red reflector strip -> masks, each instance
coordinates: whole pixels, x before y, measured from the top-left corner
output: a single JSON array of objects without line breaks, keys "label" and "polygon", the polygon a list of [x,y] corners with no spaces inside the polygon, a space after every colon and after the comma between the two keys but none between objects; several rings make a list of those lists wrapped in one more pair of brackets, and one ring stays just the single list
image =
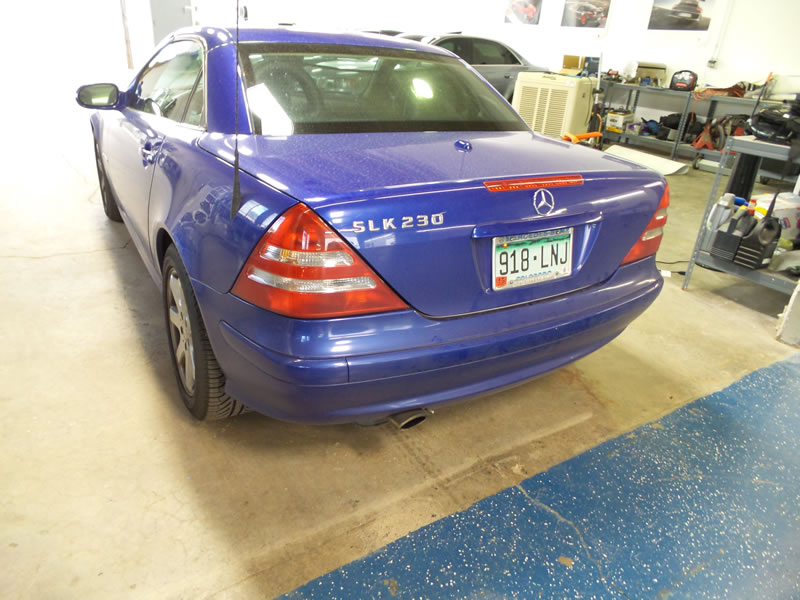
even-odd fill
[{"label": "red reflector strip", "polygon": [[542,177],[500,180],[492,181],[485,181],[484,185],[489,192],[501,192],[522,190],[538,188],[547,188],[583,185],[584,181],[582,175],[576,174],[570,175],[558,175]]}]

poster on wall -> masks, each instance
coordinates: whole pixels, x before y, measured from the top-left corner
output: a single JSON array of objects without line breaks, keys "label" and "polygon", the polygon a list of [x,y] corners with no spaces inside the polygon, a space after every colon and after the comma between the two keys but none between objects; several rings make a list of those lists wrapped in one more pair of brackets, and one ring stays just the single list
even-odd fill
[{"label": "poster on wall", "polygon": [[506,5],[505,20],[506,23],[517,23],[533,25],[538,24],[539,22],[543,0],[508,0]]},{"label": "poster on wall", "polygon": [[572,0],[567,0],[564,6],[564,10],[561,25],[573,27],[595,27],[593,28],[605,27],[610,3],[611,0],[594,0],[591,2],[587,2]]},{"label": "poster on wall", "polygon": [[672,30],[687,30],[706,31],[709,27],[714,0],[654,0],[648,27],[649,29]]}]

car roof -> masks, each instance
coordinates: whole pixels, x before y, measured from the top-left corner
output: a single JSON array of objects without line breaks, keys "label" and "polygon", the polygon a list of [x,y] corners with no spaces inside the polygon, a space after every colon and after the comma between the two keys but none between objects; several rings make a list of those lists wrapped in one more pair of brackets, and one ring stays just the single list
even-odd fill
[{"label": "car roof", "polygon": [[422,35],[410,33],[402,34],[398,37],[417,40],[419,35],[421,43],[433,45],[443,41],[454,39],[468,39],[486,41],[498,44],[506,48],[520,60],[522,64],[531,65],[530,61],[517,51],[505,42],[483,36],[466,34],[456,32],[448,33],[436,35]]},{"label": "car roof", "polygon": [[[413,50],[442,55],[451,56],[449,52],[436,47],[401,38],[362,32],[331,32],[305,31],[292,28],[248,28],[239,29],[239,42],[253,42],[344,45],[389,48],[387,49]],[[235,29],[222,27],[190,27],[177,30],[164,40],[161,45],[175,38],[189,36],[202,38],[209,51],[217,47],[231,43],[235,38]]]},{"label": "car roof", "polygon": [[458,32],[452,32],[454,33],[435,34],[437,35],[407,33],[401,34],[397,37],[409,40],[419,40],[425,43],[430,44],[449,39],[472,39],[493,42],[511,49],[507,43],[491,38],[485,36],[465,34]]}]

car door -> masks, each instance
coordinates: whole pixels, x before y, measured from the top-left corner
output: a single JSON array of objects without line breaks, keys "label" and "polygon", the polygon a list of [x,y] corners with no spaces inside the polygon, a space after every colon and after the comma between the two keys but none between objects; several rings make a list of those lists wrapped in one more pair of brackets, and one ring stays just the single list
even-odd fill
[{"label": "car door", "polygon": [[505,98],[510,99],[513,93],[518,73],[525,68],[511,50],[495,41],[475,38],[471,40],[472,52],[472,64]]},{"label": "car door", "polygon": [[191,40],[178,40],[161,49],[141,72],[132,88],[127,108],[111,114],[111,122],[104,125],[104,156],[107,172],[119,204],[135,243],[143,257],[148,257],[150,245],[148,219],[150,191],[157,160],[165,135],[165,130],[171,122],[181,121],[191,94],[201,72],[203,60],[203,49],[199,42]]},{"label": "car door", "polygon": [[[180,223],[169,233],[175,237],[194,238],[196,227],[213,218],[210,212],[210,205],[207,198],[197,201],[199,191],[215,179],[211,174],[215,169],[208,163],[216,164],[220,162],[197,148],[198,140],[206,131],[205,88],[206,70],[205,66],[197,78],[181,119],[180,113],[176,114],[174,119],[165,120],[162,129],[164,136],[155,165],[151,187],[149,204],[150,252],[153,257],[157,256],[157,231],[166,225],[171,213],[180,216]],[[204,196],[220,194],[219,189],[209,189]],[[159,266],[154,257],[152,265],[157,273]]]}]

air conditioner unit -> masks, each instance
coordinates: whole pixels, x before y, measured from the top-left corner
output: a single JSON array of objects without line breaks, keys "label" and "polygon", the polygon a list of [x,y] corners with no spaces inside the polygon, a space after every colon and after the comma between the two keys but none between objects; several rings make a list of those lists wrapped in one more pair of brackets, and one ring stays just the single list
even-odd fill
[{"label": "air conditioner unit", "polygon": [[579,78],[549,73],[531,72],[519,73],[515,87],[512,104],[515,109],[534,131],[548,136],[560,138],[566,132],[575,134],[587,132],[591,115],[593,78]]}]

